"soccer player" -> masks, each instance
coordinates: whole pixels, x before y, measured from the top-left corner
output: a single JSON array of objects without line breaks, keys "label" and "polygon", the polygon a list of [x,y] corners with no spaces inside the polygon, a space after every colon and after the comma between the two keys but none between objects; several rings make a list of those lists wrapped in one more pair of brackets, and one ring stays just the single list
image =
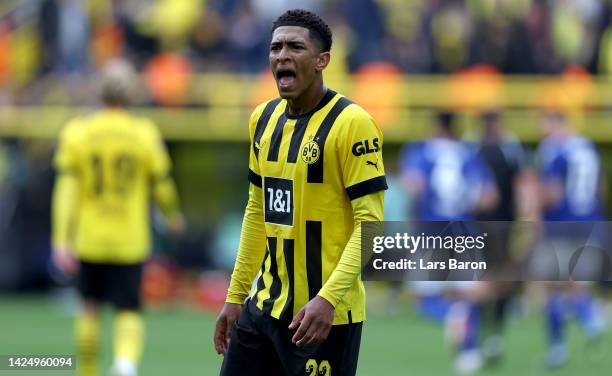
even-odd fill
[{"label": "soccer player", "polygon": [[143,263],[149,254],[150,244],[149,202],[151,194],[168,220],[169,231],[180,232],[185,225],[179,209],[175,186],[170,176],[170,160],[158,130],[149,120],[131,115],[124,107],[128,103],[131,72],[128,63],[114,61],[105,69],[102,93],[104,108],[95,113],[71,120],[62,131],[54,161],[57,176],[53,197],[53,259],[61,270],[69,274],[78,272],[78,288],[83,300],[83,307],[76,320],[75,330],[77,353],[77,369],[79,375],[90,376],[99,374],[98,358],[100,337],[100,305],[105,302],[111,303],[117,311],[114,320],[113,375],[137,375],[137,367],[143,348],[145,330],[141,314],[140,288]]},{"label": "soccer player", "polygon": [[[416,145],[404,148],[400,157],[400,169],[403,185],[413,199],[415,219],[419,221],[474,221],[476,212],[493,207],[497,201],[498,196],[491,173],[479,157],[476,150],[458,140],[455,113],[442,112],[437,115],[435,132],[432,138]],[[417,294],[421,312],[427,317],[446,322],[449,333],[453,340],[458,342],[458,351],[455,366],[460,373],[471,373],[480,368],[482,362],[478,348],[479,314],[476,296],[480,296],[483,284],[469,281],[437,281],[421,281],[413,283],[413,291]],[[444,296],[446,292],[456,293],[460,298],[451,300]]]},{"label": "soccer player", "polygon": [[497,202],[498,196],[493,181],[492,175],[479,156],[475,148],[471,148],[457,138],[456,119],[455,114],[450,112],[442,112],[437,115],[435,131],[433,137],[419,144],[404,148],[400,161],[400,170],[403,184],[414,198],[414,217],[422,221],[467,221],[474,220],[476,213],[492,206]]},{"label": "soccer player", "polygon": [[[537,272],[543,272],[542,280],[596,280],[599,268],[603,260],[600,253],[590,246],[598,245],[597,233],[591,233],[590,222],[603,220],[601,161],[593,143],[574,133],[563,114],[554,110],[544,114],[542,121],[543,130],[546,136],[539,146],[538,156],[542,189],[542,217],[545,222],[564,221],[572,221],[562,229],[552,223],[545,226],[546,234],[545,249],[537,250],[535,261]],[[588,338],[594,340],[600,336],[602,328],[602,321],[591,292],[588,282],[572,282],[568,283],[552,283],[548,286],[549,292],[546,308],[549,345],[547,364],[550,368],[558,368],[567,362],[567,349],[565,343],[565,329],[568,313],[573,311]],[[574,269],[570,270],[571,258],[579,249],[583,249]],[[578,222],[586,224],[582,227]]]},{"label": "soccer player", "polygon": [[[365,316],[365,290],[360,278],[361,264],[360,237],[362,221],[382,221],[386,184],[382,154],[382,134],[370,115],[360,107],[324,85],[323,72],[331,58],[332,32],[317,14],[302,10],[288,10],[273,23],[269,54],[269,62],[280,96],[256,107],[249,121],[251,146],[249,166],[249,199],[245,212],[239,248],[225,304],[217,319],[214,337],[216,352],[224,354],[221,375],[355,375],[362,327]],[[251,290],[256,273],[257,281]]]},{"label": "soccer player", "polygon": [[[484,254],[494,273],[505,273],[504,267],[511,265],[513,261],[510,255],[511,222],[515,221],[518,216],[523,214],[520,205],[516,202],[524,182],[525,166],[525,153],[519,141],[510,133],[504,127],[501,113],[492,111],[481,114],[482,127],[482,137],[480,145],[479,156],[492,173],[499,198],[496,205],[477,213],[476,218],[480,221],[494,221],[493,224],[487,223],[482,225],[490,226],[488,243],[491,249]],[[516,287],[515,283],[503,281],[486,281],[488,293],[481,306],[483,329],[482,352],[487,363],[492,364],[501,359],[504,350],[503,331],[506,319],[506,311]],[[505,275],[505,279],[509,280],[513,276]],[[502,224],[497,221],[503,221],[508,223]]]}]

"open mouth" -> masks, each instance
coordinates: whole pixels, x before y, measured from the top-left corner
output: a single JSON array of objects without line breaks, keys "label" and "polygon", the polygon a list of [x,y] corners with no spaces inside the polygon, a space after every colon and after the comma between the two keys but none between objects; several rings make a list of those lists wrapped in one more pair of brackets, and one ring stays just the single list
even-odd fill
[{"label": "open mouth", "polygon": [[294,84],[296,79],[296,72],[290,69],[278,69],[276,75],[278,83],[280,88],[284,89],[288,89]]}]

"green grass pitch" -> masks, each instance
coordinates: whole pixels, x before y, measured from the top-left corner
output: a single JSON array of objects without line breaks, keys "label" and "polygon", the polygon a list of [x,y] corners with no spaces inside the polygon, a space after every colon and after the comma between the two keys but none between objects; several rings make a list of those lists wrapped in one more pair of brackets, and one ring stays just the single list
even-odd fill
[{"label": "green grass pitch", "polygon": [[[406,308],[400,313],[392,315],[370,312],[363,332],[358,374],[366,376],[425,375],[452,375],[452,352],[443,342],[443,329],[436,323],[425,321]],[[146,314],[147,332],[146,348],[140,371],[143,376],[190,375],[218,375],[222,358],[215,353],[212,344],[212,334],[214,326],[214,315],[186,307],[148,310]],[[69,313],[53,300],[43,296],[0,296],[0,355],[19,354],[74,354],[72,338],[72,319]],[[524,319],[511,321],[507,331],[507,354],[500,367],[482,370],[479,375],[597,375],[610,374],[612,367],[612,340],[608,334],[597,347],[587,347],[584,338],[574,324],[570,329],[570,362],[565,368],[552,372],[546,371],[543,366],[545,342],[541,318],[537,315]],[[105,369],[111,364],[110,352],[112,331],[111,318],[107,311],[104,317],[103,344],[103,363]],[[0,371],[0,375],[28,376],[33,375],[69,375],[74,373],[61,371],[20,372]]]}]

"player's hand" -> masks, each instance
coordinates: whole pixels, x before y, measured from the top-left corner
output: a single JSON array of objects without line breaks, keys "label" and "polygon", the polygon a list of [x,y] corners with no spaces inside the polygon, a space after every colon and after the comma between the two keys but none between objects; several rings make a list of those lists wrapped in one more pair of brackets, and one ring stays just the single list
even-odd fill
[{"label": "player's hand", "polygon": [[77,273],[79,269],[79,264],[76,258],[72,249],[66,246],[54,246],[52,253],[52,259],[54,263],[60,271],[69,276]]},{"label": "player's hand", "polygon": [[215,348],[218,354],[225,354],[229,346],[230,339],[233,326],[240,316],[242,308],[242,304],[226,303],[225,304],[217,318],[214,336],[214,342]]},{"label": "player's hand", "polygon": [[331,303],[322,297],[317,295],[302,308],[293,319],[288,329],[292,330],[298,328],[292,339],[293,343],[300,347],[315,345],[319,344],[326,340],[332,327],[334,312],[334,308]]}]

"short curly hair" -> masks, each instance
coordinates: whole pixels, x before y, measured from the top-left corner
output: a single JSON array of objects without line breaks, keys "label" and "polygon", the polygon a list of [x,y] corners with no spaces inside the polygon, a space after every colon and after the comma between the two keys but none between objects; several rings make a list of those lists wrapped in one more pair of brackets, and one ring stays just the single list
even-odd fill
[{"label": "short curly hair", "polygon": [[328,25],[316,14],[306,10],[300,9],[293,9],[287,11],[277,18],[272,27],[271,32],[272,34],[278,27],[285,26],[299,26],[308,29],[310,37],[316,40],[320,46],[322,52],[328,52],[331,50],[332,42],[332,32]]}]

